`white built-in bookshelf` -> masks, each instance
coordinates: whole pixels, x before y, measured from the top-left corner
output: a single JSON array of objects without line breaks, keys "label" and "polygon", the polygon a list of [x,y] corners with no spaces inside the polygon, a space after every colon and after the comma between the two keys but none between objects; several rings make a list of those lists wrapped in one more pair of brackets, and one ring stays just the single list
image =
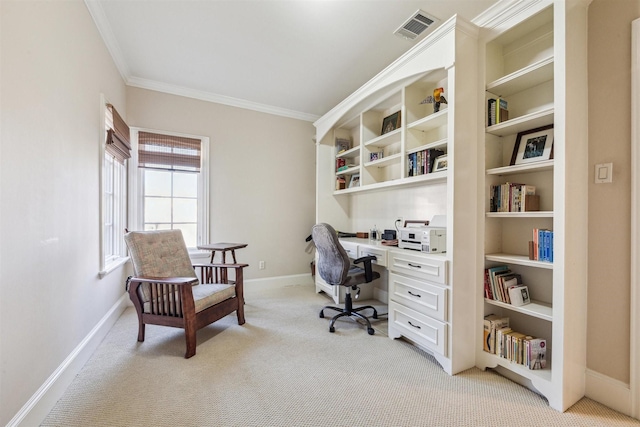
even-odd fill
[{"label": "white built-in bookshelf", "polygon": [[[571,8],[562,1],[518,2],[485,24],[481,62],[485,77],[485,120],[482,167],[484,171],[484,218],[481,233],[484,237],[484,269],[504,265],[522,277],[522,282],[528,287],[531,303],[519,307],[485,297],[483,275],[477,279],[483,293],[479,322],[489,313],[510,318],[510,328],[526,335],[545,339],[547,344],[547,364],[545,369],[531,370],[520,364],[483,350],[483,332],[478,327],[477,365],[482,368],[492,368],[534,389],[546,397],[553,408],[564,411],[584,395],[586,331],[586,280],[584,270],[586,263],[586,179],[582,170],[586,171],[586,115],[584,94],[586,90],[585,35],[587,2],[574,2]],[[492,186],[507,183],[519,183],[534,186],[540,202],[539,210],[531,212],[493,212],[490,202]],[[513,153],[519,134],[521,144],[536,130],[553,124],[553,158],[513,165]],[[533,229],[553,229],[553,262],[530,259],[529,246]],[[504,98],[508,103],[508,120],[488,126],[489,98]],[[572,37],[564,37],[570,28]]]}]

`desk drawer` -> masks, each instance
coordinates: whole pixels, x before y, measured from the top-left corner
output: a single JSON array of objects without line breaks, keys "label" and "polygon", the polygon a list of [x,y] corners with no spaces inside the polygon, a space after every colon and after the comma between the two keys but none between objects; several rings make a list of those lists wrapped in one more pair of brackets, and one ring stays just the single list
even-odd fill
[{"label": "desk drawer", "polygon": [[363,245],[358,245],[358,258],[371,255],[376,256],[376,260],[372,263],[382,266],[387,266],[387,254],[388,250],[379,248],[371,247]]},{"label": "desk drawer", "polygon": [[358,244],[350,242],[343,242],[341,241],[340,243],[347,253],[349,257],[350,258],[354,259],[358,257]]},{"label": "desk drawer", "polygon": [[396,251],[390,252],[390,269],[394,272],[403,274],[410,277],[427,280],[439,284],[447,284],[447,262],[445,258],[441,256],[436,256],[418,255],[411,253]]},{"label": "desk drawer", "polygon": [[408,307],[420,313],[442,321],[447,321],[447,289],[445,288],[420,281],[396,274],[390,272],[389,277],[389,291],[390,299],[398,303]]},{"label": "desk drawer", "polygon": [[405,336],[415,342],[415,343],[440,354],[447,356],[447,324],[435,320],[394,302],[390,300],[389,305],[389,336],[392,337],[398,334]]}]

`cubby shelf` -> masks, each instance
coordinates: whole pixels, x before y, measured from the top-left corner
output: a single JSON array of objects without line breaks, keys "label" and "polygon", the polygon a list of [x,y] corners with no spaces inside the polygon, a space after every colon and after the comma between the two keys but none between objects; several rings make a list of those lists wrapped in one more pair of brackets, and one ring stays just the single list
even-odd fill
[{"label": "cubby shelf", "polygon": [[532,163],[517,165],[505,166],[486,170],[486,175],[496,175],[501,176],[517,174],[537,172],[548,171],[552,170],[554,163],[553,159],[549,160]]},{"label": "cubby shelf", "polygon": [[538,268],[543,269],[553,269],[554,267],[553,263],[549,262],[540,261],[534,260],[530,260],[527,256],[502,253],[495,253],[491,254],[486,254],[485,257],[486,261],[502,262],[500,263],[519,265]]},{"label": "cubby shelf", "polygon": [[498,301],[485,298],[485,302],[492,305],[516,312],[522,313],[550,322],[553,320],[553,312],[552,305],[547,303],[532,300],[530,303],[522,306],[516,306]]}]

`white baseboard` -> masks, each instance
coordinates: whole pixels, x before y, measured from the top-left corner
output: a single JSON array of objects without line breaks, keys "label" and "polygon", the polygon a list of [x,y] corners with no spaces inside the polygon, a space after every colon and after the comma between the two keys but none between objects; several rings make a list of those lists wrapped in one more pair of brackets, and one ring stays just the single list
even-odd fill
[{"label": "white baseboard", "polygon": [[623,382],[606,376],[594,371],[587,370],[586,374],[585,395],[589,398],[628,416],[632,416],[631,393],[629,384]]},{"label": "white baseboard", "polygon": [[91,356],[128,305],[128,294],[124,293],[121,297],[90,332],[59,366],[7,425],[7,427],[30,426],[40,425],[57,402],[62,396],[70,384]]},{"label": "white baseboard", "polygon": [[256,289],[272,288],[274,289],[288,286],[303,285],[314,285],[314,280],[310,273],[302,274],[285,276],[281,276],[255,279],[244,279],[244,285],[245,291],[251,292],[251,290]]}]

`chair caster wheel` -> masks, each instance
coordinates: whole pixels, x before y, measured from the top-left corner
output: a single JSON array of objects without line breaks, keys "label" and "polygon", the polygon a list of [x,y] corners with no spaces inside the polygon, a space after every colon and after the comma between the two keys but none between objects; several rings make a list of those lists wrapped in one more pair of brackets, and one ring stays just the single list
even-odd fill
[{"label": "chair caster wheel", "polygon": [[375,332],[373,328],[368,328],[367,331],[369,335],[374,335]]},{"label": "chair caster wheel", "polygon": [[323,318],[325,317],[323,312],[322,310],[319,314],[319,318]]},{"label": "chair caster wheel", "polygon": [[335,331],[335,327],[330,327],[329,330],[329,332],[334,333]]}]

